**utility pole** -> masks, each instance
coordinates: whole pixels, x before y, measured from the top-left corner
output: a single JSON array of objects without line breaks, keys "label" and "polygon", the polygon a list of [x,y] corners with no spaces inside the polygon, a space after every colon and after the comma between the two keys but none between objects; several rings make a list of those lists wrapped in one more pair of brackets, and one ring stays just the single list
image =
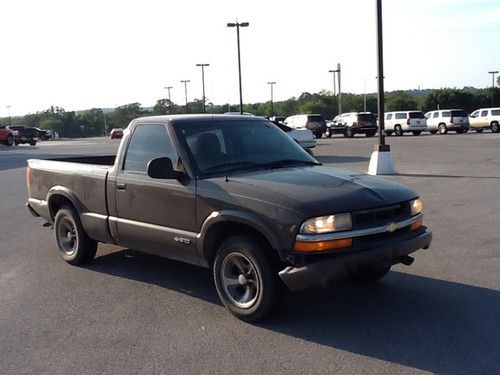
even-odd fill
[{"label": "utility pole", "polygon": [[187,89],[187,83],[191,82],[189,81],[191,80],[182,80],[179,82],[184,83],[185,89],[185,110],[187,114],[188,112],[188,106]]},{"label": "utility pole", "polygon": [[340,63],[337,64],[338,78],[338,85],[339,89],[338,98],[338,105],[339,115],[342,114],[342,108],[341,89],[341,67]]},{"label": "utility pole", "polygon": [[336,74],[340,71],[338,70],[329,70],[329,73],[333,73],[333,105],[335,109],[336,95]]},{"label": "utility pole", "polygon": [[8,105],[4,107],[7,108],[8,112],[8,120],[9,126],[13,125],[11,123],[11,113],[10,111],[11,107],[12,106]]}]

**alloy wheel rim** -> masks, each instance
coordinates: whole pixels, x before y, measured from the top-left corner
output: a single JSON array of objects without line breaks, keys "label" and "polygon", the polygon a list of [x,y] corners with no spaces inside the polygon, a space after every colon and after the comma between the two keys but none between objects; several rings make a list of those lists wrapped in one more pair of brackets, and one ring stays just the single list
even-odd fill
[{"label": "alloy wheel rim", "polygon": [[261,285],[260,277],[256,267],[250,259],[244,255],[238,252],[233,252],[224,258],[220,272],[220,277],[223,290],[226,296],[232,304],[240,308],[248,308],[254,305],[260,293]]},{"label": "alloy wheel rim", "polygon": [[76,229],[74,223],[66,217],[61,220],[59,224],[57,233],[58,237],[58,240],[60,247],[65,254],[70,255],[74,254],[76,250],[77,246],[77,242],[78,242],[76,234]]}]

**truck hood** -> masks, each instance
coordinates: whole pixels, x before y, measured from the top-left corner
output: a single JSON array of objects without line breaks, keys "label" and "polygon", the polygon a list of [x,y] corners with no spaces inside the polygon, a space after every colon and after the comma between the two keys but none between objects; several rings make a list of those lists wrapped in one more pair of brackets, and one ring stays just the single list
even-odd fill
[{"label": "truck hood", "polygon": [[211,180],[223,190],[239,200],[243,199],[247,205],[254,201],[256,206],[266,203],[296,212],[307,217],[369,209],[393,204],[417,198],[418,194],[412,190],[400,184],[385,179],[343,169],[315,166],[278,169],[267,171],[252,172],[247,174]]}]

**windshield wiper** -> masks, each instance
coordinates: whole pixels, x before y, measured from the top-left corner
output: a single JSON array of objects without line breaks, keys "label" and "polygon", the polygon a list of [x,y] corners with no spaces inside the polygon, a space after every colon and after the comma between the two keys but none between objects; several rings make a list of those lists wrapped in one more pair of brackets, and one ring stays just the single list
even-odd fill
[{"label": "windshield wiper", "polygon": [[269,163],[265,165],[272,168],[278,168],[285,167],[293,165],[302,164],[300,165],[318,166],[322,165],[321,163],[313,161],[309,161],[296,159],[285,159],[281,160],[277,160],[273,162]]},{"label": "windshield wiper", "polygon": [[222,172],[241,170],[257,169],[269,167],[265,164],[257,163],[245,161],[237,161],[239,162],[234,162],[219,164],[211,167],[207,169],[203,170],[203,173]]}]

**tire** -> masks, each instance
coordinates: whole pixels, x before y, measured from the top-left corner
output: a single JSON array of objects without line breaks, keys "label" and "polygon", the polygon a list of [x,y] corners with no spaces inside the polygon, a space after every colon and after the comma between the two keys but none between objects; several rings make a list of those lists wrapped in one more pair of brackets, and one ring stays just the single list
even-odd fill
[{"label": "tire", "polygon": [[478,128],[474,128],[474,130],[478,133],[482,133],[484,129]]},{"label": "tire", "polygon": [[397,136],[403,136],[403,132],[401,127],[400,125],[396,125],[394,128],[394,134]]},{"label": "tire", "polygon": [[213,266],[213,273],[214,281],[218,295],[225,306],[236,318],[248,322],[254,322],[263,318],[270,312],[282,295],[284,286],[279,278],[277,268],[264,251],[272,251],[250,238],[242,236],[232,236],[223,242],[217,252]]},{"label": "tire", "polygon": [[379,280],[386,276],[390,270],[392,266],[381,265],[383,266],[369,266],[358,269],[350,274],[350,279],[361,282],[374,282]]},{"label": "tire", "polygon": [[365,133],[366,137],[373,137],[376,133],[376,131],[370,131]]},{"label": "tire", "polygon": [[435,135],[437,132],[437,130],[432,130],[431,129],[430,134]]},{"label": "tire", "polygon": [[449,131],[448,130],[445,124],[439,124],[438,129],[439,133],[444,135],[445,134]]},{"label": "tire", "polygon": [[344,133],[344,137],[349,138],[353,138],[355,134],[355,132],[349,127],[345,129],[343,135]]},{"label": "tire", "polygon": [[324,133],[321,132],[318,132],[314,133],[314,134],[317,139],[318,139],[322,138],[322,134]]},{"label": "tire", "polygon": [[464,133],[464,129],[460,128],[461,129],[457,129],[454,131],[458,134],[463,134]]},{"label": "tire", "polygon": [[490,126],[491,131],[494,133],[498,133],[500,130],[499,123],[495,121],[493,121]]},{"label": "tire", "polygon": [[393,132],[389,130],[385,130],[385,134],[388,136],[391,136]]},{"label": "tire", "polygon": [[63,206],[57,213],[54,222],[54,231],[56,243],[60,254],[67,263],[74,265],[83,265],[93,260],[97,250],[97,242],[89,238],[82,226],[79,216],[73,207],[67,206]]},{"label": "tire", "polygon": [[416,131],[414,131],[412,132],[414,136],[418,136],[423,132],[420,130]]},{"label": "tire", "polygon": [[330,130],[327,129],[325,133],[325,135],[327,138],[331,138],[332,134]]},{"label": "tire", "polygon": [[10,147],[11,146],[14,144],[14,139],[12,135],[9,135],[6,140],[6,143],[5,144]]},{"label": "tire", "polygon": [[37,142],[36,140],[30,140],[29,143],[31,146],[35,146]]}]

